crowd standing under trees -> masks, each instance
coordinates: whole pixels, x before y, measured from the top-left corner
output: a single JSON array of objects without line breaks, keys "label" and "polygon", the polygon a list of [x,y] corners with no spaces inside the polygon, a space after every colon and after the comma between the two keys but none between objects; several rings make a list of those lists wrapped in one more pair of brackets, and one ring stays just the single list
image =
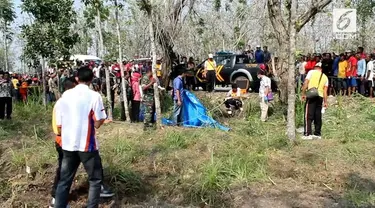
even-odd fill
[{"label": "crowd standing under trees", "polygon": [[[21,10],[31,16],[32,21],[21,26],[22,52],[22,61],[34,66],[36,73],[13,72],[14,66],[9,60],[9,47],[13,36],[10,25],[15,19],[14,8],[10,0],[0,0],[0,9],[1,30],[4,41],[0,53],[2,57],[1,66],[6,72],[0,72],[0,119],[11,118],[13,105],[10,98],[25,103],[43,93],[43,103],[53,102],[60,99],[64,92],[64,82],[77,76],[77,69],[83,66],[90,68],[95,75],[90,86],[92,90],[99,92],[107,97],[106,112],[111,120],[117,94],[121,104],[121,119],[139,123],[142,103],[144,107],[143,117],[145,130],[154,129],[156,118],[159,123],[161,107],[159,96],[165,88],[169,87],[169,73],[175,63],[183,62],[187,69],[182,77],[188,89],[192,89],[194,69],[197,63],[190,59],[179,60],[179,54],[188,54],[195,57],[203,57],[218,49],[242,50],[248,45],[259,43],[273,47],[278,60],[272,62],[273,76],[277,79],[280,92],[280,102],[287,104],[287,135],[292,142],[296,137],[295,115],[297,83],[305,81],[302,90],[304,94],[313,87],[311,83],[318,83],[318,96],[322,98],[326,108],[326,95],[351,95],[356,92],[373,98],[374,79],[373,74],[374,55],[366,52],[360,47],[357,52],[347,51],[342,54],[340,48],[356,45],[368,46],[372,45],[366,31],[372,31],[375,23],[369,20],[373,15],[370,8],[374,7],[373,1],[347,1],[315,0],[310,3],[295,0],[289,1],[270,0],[256,1],[233,1],[215,0],[212,5],[207,5],[198,0],[175,0],[169,1],[147,0],[126,2],[119,0],[105,2],[101,0],[82,0],[83,9],[76,11],[72,0],[26,0],[22,2]],[[335,40],[326,38],[327,26],[320,23],[332,14],[326,11],[329,6],[340,8],[344,7],[357,8],[359,17],[360,33],[359,37],[361,44],[356,40],[339,43]],[[87,54],[93,51],[103,60],[117,60],[100,63],[93,62],[58,65],[45,69],[46,63],[60,58],[65,59],[75,53]],[[269,81],[261,69],[257,77],[262,78],[260,94],[263,121],[267,118]],[[340,51],[340,53],[308,54],[296,61],[296,52],[298,48],[305,52],[316,51],[320,32],[320,38],[328,39],[329,46],[320,46],[321,51]],[[271,57],[266,47],[262,53],[260,46],[255,51],[245,52],[258,63],[269,62]],[[214,90],[214,67],[211,60],[205,64],[209,92]],[[124,62],[125,57],[141,56],[141,54],[152,54],[152,59],[141,63]],[[327,75],[328,87],[324,81],[322,96],[319,79]],[[180,111],[181,100],[175,95],[175,110]],[[319,115],[311,119],[304,118],[310,125],[312,121],[320,123]],[[174,89],[181,90],[181,82],[177,79]],[[311,136],[311,127],[305,128],[305,136]],[[313,101],[318,107],[322,107],[320,98]],[[322,112],[315,107],[309,114]],[[321,68],[320,78],[316,74]],[[315,133],[320,137],[319,128]],[[238,109],[240,104],[234,99]],[[163,59],[157,58],[157,52]]]}]

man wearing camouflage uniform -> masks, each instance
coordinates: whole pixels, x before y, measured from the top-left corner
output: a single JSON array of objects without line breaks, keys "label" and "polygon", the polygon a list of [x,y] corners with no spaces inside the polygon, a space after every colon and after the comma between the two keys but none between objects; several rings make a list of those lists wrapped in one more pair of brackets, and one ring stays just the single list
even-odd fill
[{"label": "man wearing camouflage uniform", "polygon": [[152,70],[153,69],[149,68],[146,70],[146,74],[142,77],[141,82],[143,93],[142,103],[145,109],[144,114],[144,130],[147,130],[154,127],[154,118],[155,110],[154,93],[153,84],[155,83],[155,79],[152,76]]}]

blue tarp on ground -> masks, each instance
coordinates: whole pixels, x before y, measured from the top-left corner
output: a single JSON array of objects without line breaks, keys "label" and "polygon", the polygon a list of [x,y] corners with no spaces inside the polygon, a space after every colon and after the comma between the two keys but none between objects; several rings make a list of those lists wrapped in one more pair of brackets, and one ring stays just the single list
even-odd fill
[{"label": "blue tarp on ground", "polygon": [[[194,94],[186,90],[184,90],[182,94],[183,98],[183,117],[184,123],[183,121],[183,126],[188,127],[193,127],[197,128],[202,127],[211,127],[220,129],[225,131],[229,131],[230,129],[229,128],[222,125],[209,116],[207,114],[207,110]],[[164,118],[163,117],[162,122],[165,125],[174,125],[172,121]]]}]

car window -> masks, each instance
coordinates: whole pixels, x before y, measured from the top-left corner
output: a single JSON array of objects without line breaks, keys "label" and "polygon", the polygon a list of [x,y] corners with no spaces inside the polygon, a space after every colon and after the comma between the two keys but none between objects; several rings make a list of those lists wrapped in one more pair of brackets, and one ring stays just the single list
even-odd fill
[{"label": "car window", "polygon": [[216,63],[219,65],[225,65],[230,64],[231,57],[229,56],[218,56],[214,58]]},{"label": "car window", "polygon": [[250,62],[250,58],[249,60],[248,56],[237,56],[236,59],[236,64],[249,64]]}]

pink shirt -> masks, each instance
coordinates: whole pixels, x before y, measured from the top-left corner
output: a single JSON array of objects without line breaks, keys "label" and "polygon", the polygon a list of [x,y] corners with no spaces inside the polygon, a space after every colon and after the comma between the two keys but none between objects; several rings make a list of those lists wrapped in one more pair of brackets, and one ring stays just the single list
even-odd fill
[{"label": "pink shirt", "polygon": [[136,101],[141,101],[141,93],[139,87],[139,78],[137,77],[133,77],[131,78],[131,82],[133,93],[133,100]]}]

